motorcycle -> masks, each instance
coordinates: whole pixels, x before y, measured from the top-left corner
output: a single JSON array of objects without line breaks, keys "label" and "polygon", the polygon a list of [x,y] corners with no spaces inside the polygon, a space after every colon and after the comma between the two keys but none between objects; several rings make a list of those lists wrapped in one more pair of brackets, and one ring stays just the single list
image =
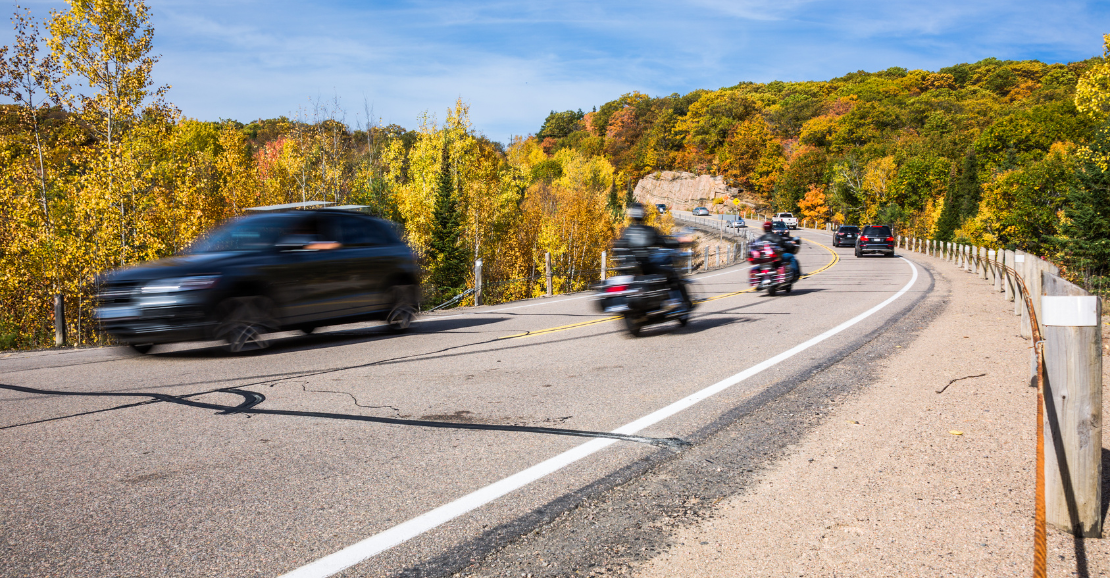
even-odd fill
[{"label": "motorcycle", "polygon": [[[753,265],[750,274],[750,283],[757,291],[766,290],[769,295],[774,296],[780,290],[787,294],[792,290],[792,286],[799,278],[795,268],[788,266],[781,249],[773,243],[762,241],[757,241],[750,246],[748,259]],[[798,245],[796,241],[791,240],[788,245],[790,253],[797,253]]]},{"label": "motorcycle", "polygon": [[[687,323],[695,304],[690,301],[684,303],[679,291],[669,286],[666,276],[657,274],[647,275],[624,274],[610,277],[595,287],[598,305],[602,312],[621,315],[629,332],[634,336],[639,336],[645,326],[676,320],[684,327]],[[629,263],[634,259],[627,257],[621,261],[628,265],[617,267],[631,272],[637,266]],[[682,279],[682,283],[690,284],[690,280]],[[659,251],[670,251],[667,249],[655,249]]]}]

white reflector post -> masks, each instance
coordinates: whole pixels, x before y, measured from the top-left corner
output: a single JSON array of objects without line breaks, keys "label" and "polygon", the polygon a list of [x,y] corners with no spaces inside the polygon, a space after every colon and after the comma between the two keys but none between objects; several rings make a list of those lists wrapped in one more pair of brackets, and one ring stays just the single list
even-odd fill
[{"label": "white reflector post", "polygon": [[1042,324],[1048,326],[1077,327],[1096,326],[1098,321],[1096,311],[1098,298],[1094,296],[1042,296]]}]

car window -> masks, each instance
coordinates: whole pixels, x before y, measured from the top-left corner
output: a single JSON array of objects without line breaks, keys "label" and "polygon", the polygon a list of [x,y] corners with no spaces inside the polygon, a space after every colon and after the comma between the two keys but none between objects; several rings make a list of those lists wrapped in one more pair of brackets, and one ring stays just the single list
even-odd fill
[{"label": "car window", "polygon": [[343,241],[346,246],[360,247],[385,244],[386,240],[377,224],[368,219],[352,215],[345,215],[341,217],[341,221],[343,232]]},{"label": "car window", "polygon": [[316,214],[316,230],[317,240],[324,242],[336,242],[346,244],[344,237],[344,232],[340,222],[343,216],[327,213]]},{"label": "car window", "polygon": [[858,232],[858,227],[852,226],[841,226],[839,230],[842,232],[849,233],[854,233]]},{"label": "car window", "polygon": [[274,245],[280,237],[286,233],[296,220],[284,215],[255,216],[237,219],[213,230],[193,243],[185,252],[191,254],[209,253],[229,251],[248,251],[265,249]]},{"label": "car window", "polygon": [[885,226],[870,226],[865,228],[864,235],[871,235],[878,236],[887,237],[891,236],[891,232],[889,227]]}]

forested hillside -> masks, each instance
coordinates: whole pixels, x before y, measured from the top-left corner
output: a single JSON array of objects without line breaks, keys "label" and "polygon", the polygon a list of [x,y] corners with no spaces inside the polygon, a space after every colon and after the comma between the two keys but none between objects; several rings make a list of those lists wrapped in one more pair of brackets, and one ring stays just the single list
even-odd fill
[{"label": "forested hillside", "polygon": [[664,97],[630,93],[584,112],[551,113],[535,135],[505,145],[488,140],[470,123],[467,104],[458,101],[442,116],[428,114],[409,128],[375,123],[369,110],[346,111],[341,101],[317,102],[286,117],[251,122],[195,120],[168,102],[168,87],[153,86],[152,34],[147,5],[138,0],[73,1],[41,23],[25,12],[15,14],[16,43],[0,49],[0,92],[10,103],[0,109],[0,348],[42,346],[51,343],[53,294],[65,295],[70,331],[82,343],[100,342],[91,313],[100,272],[179,252],[205,231],[253,206],[309,200],[361,205],[404,226],[405,238],[424,264],[428,301],[445,299],[471,285],[471,264],[480,257],[491,296],[504,300],[542,293],[544,255],[550,252],[558,291],[578,290],[597,275],[600,255],[623,226],[623,209],[635,180],[657,169],[720,174],[747,197],[765,206],[843,222],[881,221],[895,224],[906,234],[1024,248],[1067,264],[1073,276],[1106,275],[1110,252],[1106,116],[1110,109],[1110,64],[1102,57],[1066,65],[988,60],[930,71],[858,72],[824,82],[745,84]]}]

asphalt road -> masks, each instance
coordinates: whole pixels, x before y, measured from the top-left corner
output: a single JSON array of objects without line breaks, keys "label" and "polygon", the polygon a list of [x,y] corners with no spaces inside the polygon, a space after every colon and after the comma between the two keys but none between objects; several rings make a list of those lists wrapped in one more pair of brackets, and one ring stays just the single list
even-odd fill
[{"label": "asphalt road", "polygon": [[[648,329],[641,338],[631,338],[619,323],[598,312],[586,293],[426,315],[410,334],[392,335],[377,325],[340,326],[309,336],[288,334],[260,354],[228,357],[207,343],[165,347],[139,358],[119,348],[10,354],[0,358],[0,576],[273,576],[294,572],[299,576],[443,575],[462,570],[589,499],[705,444],[737,417],[737,409],[770,402],[784,385],[814,374],[869,341],[912,308],[932,287],[928,271],[903,259],[852,257],[850,248],[834,250],[807,241],[798,256],[805,272],[821,271],[799,282],[791,294],[773,297],[747,291],[746,265],[694,276],[697,294],[707,298],[684,329],[673,323]],[[802,236],[828,245],[830,235],[805,232]]]}]

